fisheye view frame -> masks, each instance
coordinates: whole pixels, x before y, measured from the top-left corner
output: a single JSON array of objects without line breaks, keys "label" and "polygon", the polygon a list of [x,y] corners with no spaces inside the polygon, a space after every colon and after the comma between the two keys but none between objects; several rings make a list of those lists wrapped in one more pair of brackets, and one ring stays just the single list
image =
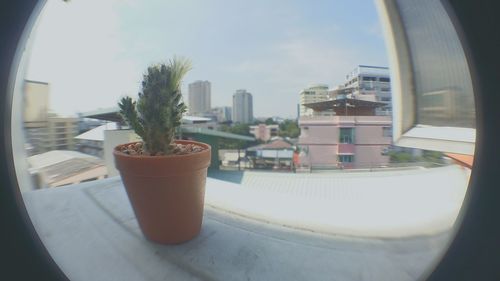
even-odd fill
[{"label": "fisheye view frame", "polygon": [[[24,202],[36,231],[53,259],[70,279],[127,280],[172,278],[176,279],[245,280],[330,280],[417,280],[430,273],[445,252],[454,235],[472,171],[475,136],[475,112],[471,74],[463,48],[444,4],[427,0],[419,6],[408,1],[319,1],[313,5],[304,1],[268,2],[134,1],[55,1],[46,1],[36,21],[23,56],[23,72],[19,76],[16,118],[19,127],[12,140],[24,156],[15,163]],[[422,44],[422,37],[444,34],[430,43]],[[102,269],[89,273],[84,267],[100,264]],[[428,62],[438,57],[441,64],[428,66]],[[76,235],[86,243],[70,243]],[[446,71],[454,66],[461,71]]]}]

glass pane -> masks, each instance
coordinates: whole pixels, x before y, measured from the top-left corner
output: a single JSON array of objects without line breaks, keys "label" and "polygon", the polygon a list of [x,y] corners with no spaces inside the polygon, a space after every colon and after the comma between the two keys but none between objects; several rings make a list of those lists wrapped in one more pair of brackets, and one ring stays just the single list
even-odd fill
[{"label": "glass pane", "polygon": [[411,57],[417,106],[416,116],[417,124],[437,126],[443,126],[475,128],[475,114],[472,85],[469,70],[462,47],[454,27],[443,6],[440,1],[430,0],[417,1],[409,0],[397,0],[403,24],[405,28]]},{"label": "glass pane", "polygon": [[354,143],[354,129],[352,128],[340,128],[340,143]]}]

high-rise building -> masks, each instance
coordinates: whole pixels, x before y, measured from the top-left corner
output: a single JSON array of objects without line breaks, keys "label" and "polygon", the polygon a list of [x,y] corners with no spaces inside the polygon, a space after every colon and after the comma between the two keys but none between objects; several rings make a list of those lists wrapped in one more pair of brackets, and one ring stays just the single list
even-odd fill
[{"label": "high-rise building", "polygon": [[24,82],[24,89],[23,108],[24,106],[23,118],[24,126],[27,128],[33,128],[46,127],[48,122],[49,102],[50,85],[45,82],[26,80]]},{"label": "high-rise building", "polygon": [[252,95],[244,89],[238,89],[233,95],[233,111],[232,115],[233,115],[232,121],[235,123],[253,123],[253,102]]},{"label": "high-rise building", "polygon": [[208,81],[203,81],[199,80],[189,84],[188,89],[188,111],[190,115],[201,115],[205,113],[210,112],[211,108],[211,83]]},{"label": "high-rise building", "polygon": [[384,103],[387,105],[376,109],[376,115],[389,115],[392,111],[392,101],[390,77],[389,69],[386,67],[359,65],[346,76],[346,81],[340,89],[350,90],[351,97],[361,99]]},{"label": "high-rise building", "polygon": [[316,112],[309,108],[304,105],[306,104],[325,101],[329,99],[328,89],[328,85],[322,84],[317,84],[305,89],[300,92],[300,113],[299,111],[300,116],[330,116],[334,114],[333,112]]}]

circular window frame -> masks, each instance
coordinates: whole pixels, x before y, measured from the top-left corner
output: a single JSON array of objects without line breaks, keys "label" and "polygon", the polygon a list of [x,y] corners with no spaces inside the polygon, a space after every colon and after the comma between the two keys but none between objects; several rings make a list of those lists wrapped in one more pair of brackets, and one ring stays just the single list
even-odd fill
[{"label": "circular window frame", "polygon": [[[455,11],[456,18],[463,30],[463,39],[467,41],[469,48],[468,52],[475,93],[477,132],[475,160],[467,195],[467,208],[461,211],[461,223],[457,228],[456,235],[442,259],[427,280],[491,280],[500,278],[500,268],[496,263],[500,249],[498,241],[500,234],[500,221],[496,218],[495,213],[500,213],[500,189],[495,185],[500,167],[500,159],[494,152],[500,141],[500,111],[495,108],[500,102],[500,95],[495,95],[497,80],[496,75],[500,57],[492,40],[500,37],[492,22],[498,21],[493,13],[497,7],[491,0],[488,7],[469,1],[449,0],[449,7]],[[16,70],[19,64],[19,48],[24,45],[24,32],[31,29],[30,17],[39,12],[40,3],[35,0],[20,0],[2,5],[0,12],[0,37],[3,42],[0,47],[0,101],[2,116],[0,127],[3,136],[0,140],[0,178],[2,182],[0,197],[0,213],[2,217],[2,250],[3,260],[8,261],[2,265],[6,270],[2,275],[15,276],[17,280],[45,279],[50,280],[69,280],[53,260],[36,233],[25,208],[14,171],[14,157],[11,140],[11,130],[13,79],[11,70]]]}]

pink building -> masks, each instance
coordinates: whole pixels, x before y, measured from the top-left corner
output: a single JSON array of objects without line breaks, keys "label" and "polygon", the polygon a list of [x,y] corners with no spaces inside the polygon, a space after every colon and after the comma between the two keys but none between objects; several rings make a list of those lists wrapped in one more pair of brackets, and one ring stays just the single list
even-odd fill
[{"label": "pink building", "polygon": [[375,116],[375,109],[383,104],[375,102],[352,99],[347,98],[308,104],[306,106],[316,111],[331,109],[335,110],[336,116],[300,117],[299,124],[301,129],[298,144],[301,151],[299,160],[300,164],[312,167],[347,168],[367,168],[388,165],[389,157],[385,155],[388,147],[392,141],[392,125],[391,116]]},{"label": "pink building", "polygon": [[250,133],[254,135],[256,139],[262,140],[265,141],[269,141],[272,137],[277,136],[278,136],[279,130],[279,125],[272,125],[260,124],[258,125],[250,126]]}]

